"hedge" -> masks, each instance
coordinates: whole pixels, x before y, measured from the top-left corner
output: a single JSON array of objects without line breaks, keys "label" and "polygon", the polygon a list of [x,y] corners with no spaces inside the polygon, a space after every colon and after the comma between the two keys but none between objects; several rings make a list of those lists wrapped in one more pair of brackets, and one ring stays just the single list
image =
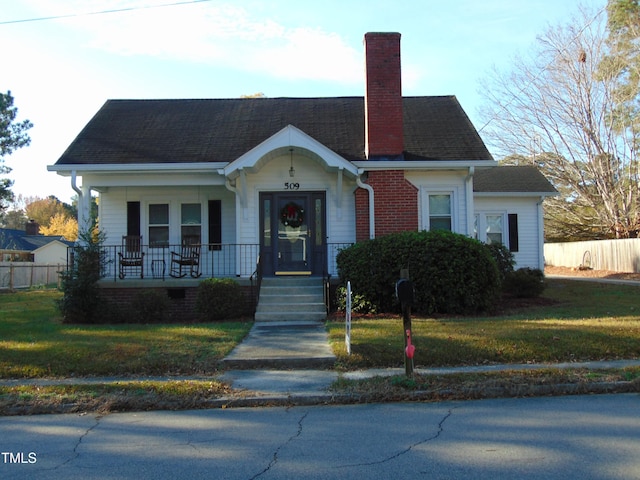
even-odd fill
[{"label": "hedge", "polygon": [[341,282],[350,281],[354,292],[361,295],[374,305],[378,311],[387,312],[397,310],[398,306],[395,297],[395,285],[402,269],[408,269],[415,289],[415,301],[413,311],[423,314],[442,313],[465,314],[487,311],[497,303],[501,294],[501,276],[494,258],[485,244],[465,236],[446,231],[419,231],[398,233],[358,243],[340,252],[336,258]]}]

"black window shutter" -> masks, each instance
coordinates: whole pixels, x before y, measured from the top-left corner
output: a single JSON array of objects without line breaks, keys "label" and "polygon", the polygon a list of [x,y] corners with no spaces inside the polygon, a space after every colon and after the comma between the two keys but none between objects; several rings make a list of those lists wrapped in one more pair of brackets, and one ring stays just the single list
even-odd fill
[{"label": "black window shutter", "polygon": [[208,219],[209,241],[209,250],[221,250],[222,235],[221,200],[210,200],[208,203]]},{"label": "black window shutter", "polygon": [[518,214],[508,214],[509,234],[509,250],[512,252],[519,252],[518,235]]},{"label": "black window shutter", "polygon": [[140,202],[127,202],[127,235],[132,236],[140,236]]}]

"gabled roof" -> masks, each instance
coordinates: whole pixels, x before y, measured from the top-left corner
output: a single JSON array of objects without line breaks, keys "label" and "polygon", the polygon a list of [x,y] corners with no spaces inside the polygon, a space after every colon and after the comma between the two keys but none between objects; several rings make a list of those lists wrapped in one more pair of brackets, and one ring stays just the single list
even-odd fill
[{"label": "gabled roof", "polygon": [[[364,160],[364,97],[333,97],[329,98],[264,98],[242,99],[142,100],[108,100],[57,161],[55,165],[175,163],[228,162],[233,161],[289,125],[294,126],[349,161]],[[491,155],[454,95],[428,97],[407,97],[403,98],[405,160],[492,160]]]},{"label": "gabled roof", "polygon": [[473,179],[474,193],[511,194],[518,193],[551,196],[559,194],[553,186],[537,168],[533,166],[499,166],[494,168],[484,169],[480,169],[476,171]]},{"label": "gabled roof", "polygon": [[32,252],[54,241],[58,241],[68,246],[72,246],[73,242],[65,240],[63,236],[28,235],[27,236],[26,231],[14,229],[0,228],[0,250],[6,250]]}]

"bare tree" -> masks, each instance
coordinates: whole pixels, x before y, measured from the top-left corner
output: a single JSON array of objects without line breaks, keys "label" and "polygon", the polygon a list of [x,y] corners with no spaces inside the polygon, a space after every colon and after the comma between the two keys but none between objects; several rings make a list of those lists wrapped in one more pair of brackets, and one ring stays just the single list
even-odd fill
[{"label": "bare tree", "polygon": [[483,85],[482,92],[487,103],[482,113],[485,125],[481,130],[498,150],[497,155],[518,155],[537,165],[561,193],[560,197],[547,202],[547,237],[568,239],[637,237],[640,230],[640,198],[637,150],[638,117],[615,115],[620,103],[618,92],[624,62],[603,62],[611,50],[607,42],[606,13],[604,9],[597,12],[583,10],[567,24],[549,28],[544,35],[539,36],[530,57],[516,58],[511,71],[506,74],[495,70]]}]

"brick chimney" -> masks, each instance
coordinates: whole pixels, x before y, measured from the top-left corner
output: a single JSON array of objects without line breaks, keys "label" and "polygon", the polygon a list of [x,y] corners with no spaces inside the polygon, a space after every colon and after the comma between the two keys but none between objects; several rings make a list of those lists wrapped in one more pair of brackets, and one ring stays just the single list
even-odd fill
[{"label": "brick chimney", "polygon": [[365,122],[365,156],[371,160],[397,160],[402,158],[404,148],[403,131],[403,117],[401,84],[400,33],[366,33],[364,39],[366,63]]},{"label": "brick chimney", "polygon": [[26,235],[39,235],[39,231],[40,227],[38,223],[34,220],[32,219],[25,224]]}]

